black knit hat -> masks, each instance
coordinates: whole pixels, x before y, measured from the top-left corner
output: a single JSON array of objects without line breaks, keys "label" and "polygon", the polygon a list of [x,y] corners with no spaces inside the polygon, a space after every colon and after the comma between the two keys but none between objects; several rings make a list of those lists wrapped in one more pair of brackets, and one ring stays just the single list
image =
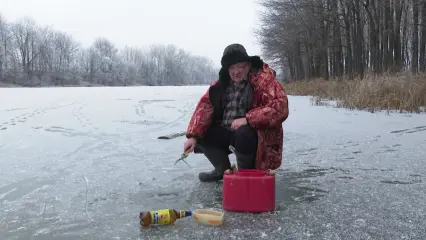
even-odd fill
[{"label": "black knit hat", "polygon": [[230,45],[225,48],[221,61],[221,64],[224,69],[228,69],[231,65],[241,62],[250,61],[250,57],[247,53],[245,47],[240,44],[235,43]]},{"label": "black knit hat", "polygon": [[247,53],[245,48],[240,44],[235,43],[230,45],[225,48],[221,61],[222,66],[219,72],[219,81],[222,82],[226,86],[231,82],[228,70],[230,66],[236,63],[243,62],[247,61],[251,63],[251,69],[260,69],[263,65],[263,60],[258,56],[249,56]]}]

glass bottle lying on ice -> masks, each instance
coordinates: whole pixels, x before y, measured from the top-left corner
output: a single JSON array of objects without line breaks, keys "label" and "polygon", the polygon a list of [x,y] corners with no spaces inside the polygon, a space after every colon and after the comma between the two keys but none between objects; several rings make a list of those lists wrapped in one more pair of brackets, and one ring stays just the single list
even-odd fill
[{"label": "glass bottle lying on ice", "polygon": [[172,224],[178,219],[184,218],[187,217],[192,216],[192,211],[188,210],[180,210],[178,211],[174,209],[161,209],[163,210],[148,211],[140,212],[139,219],[140,217],[140,222],[141,226],[159,225],[163,225]]}]

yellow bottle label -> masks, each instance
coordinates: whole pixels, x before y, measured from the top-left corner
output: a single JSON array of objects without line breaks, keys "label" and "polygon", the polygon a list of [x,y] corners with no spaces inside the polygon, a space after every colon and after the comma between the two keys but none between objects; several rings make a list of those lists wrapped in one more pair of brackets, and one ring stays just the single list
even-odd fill
[{"label": "yellow bottle label", "polygon": [[152,224],[170,224],[170,214],[169,209],[162,209],[164,210],[150,211],[150,212],[152,219]]}]

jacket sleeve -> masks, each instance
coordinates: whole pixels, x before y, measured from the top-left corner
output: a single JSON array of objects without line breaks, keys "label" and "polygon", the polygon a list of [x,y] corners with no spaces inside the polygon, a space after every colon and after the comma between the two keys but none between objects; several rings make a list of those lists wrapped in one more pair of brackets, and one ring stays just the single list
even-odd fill
[{"label": "jacket sleeve", "polygon": [[261,85],[263,85],[262,89],[263,89],[261,97],[262,106],[260,106],[251,110],[246,114],[246,118],[249,125],[254,128],[258,129],[274,127],[278,125],[283,123],[288,117],[289,112],[288,107],[288,99],[284,87],[271,75],[270,75],[265,78],[273,78],[275,79],[265,79]]},{"label": "jacket sleeve", "polygon": [[[210,126],[212,121],[213,113],[213,107],[210,101],[209,96],[209,88],[206,93],[202,96],[197,105],[190,120],[187,130],[186,135],[187,138],[198,138],[196,139],[202,138],[204,134]],[[216,83],[215,81],[212,85]]]}]

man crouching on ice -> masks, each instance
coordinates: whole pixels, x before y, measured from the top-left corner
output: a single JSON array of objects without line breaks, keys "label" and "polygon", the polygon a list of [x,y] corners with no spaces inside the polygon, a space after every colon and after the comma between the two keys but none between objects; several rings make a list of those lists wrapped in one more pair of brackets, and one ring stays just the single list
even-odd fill
[{"label": "man crouching on ice", "polygon": [[232,44],[225,48],[221,61],[222,68],[219,73],[219,79],[213,82],[206,93],[200,99],[189,123],[186,135],[187,139],[184,145],[184,152],[204,153],[215,169],[210,172],[203,172],[199,174],[200,181],[205,182],[222,180],[224,171],[230,168],[229,154],[230,154],[229,146],[234,146],[238,169],[257,169],[266,170],[279,168],[282,162],[283,140],[283,131],[282,124],[287,118],[289,113],[286,93],[282,85],[277,81],[273,70],[257,56],[249,56],[243,46],[239,44]]}]

